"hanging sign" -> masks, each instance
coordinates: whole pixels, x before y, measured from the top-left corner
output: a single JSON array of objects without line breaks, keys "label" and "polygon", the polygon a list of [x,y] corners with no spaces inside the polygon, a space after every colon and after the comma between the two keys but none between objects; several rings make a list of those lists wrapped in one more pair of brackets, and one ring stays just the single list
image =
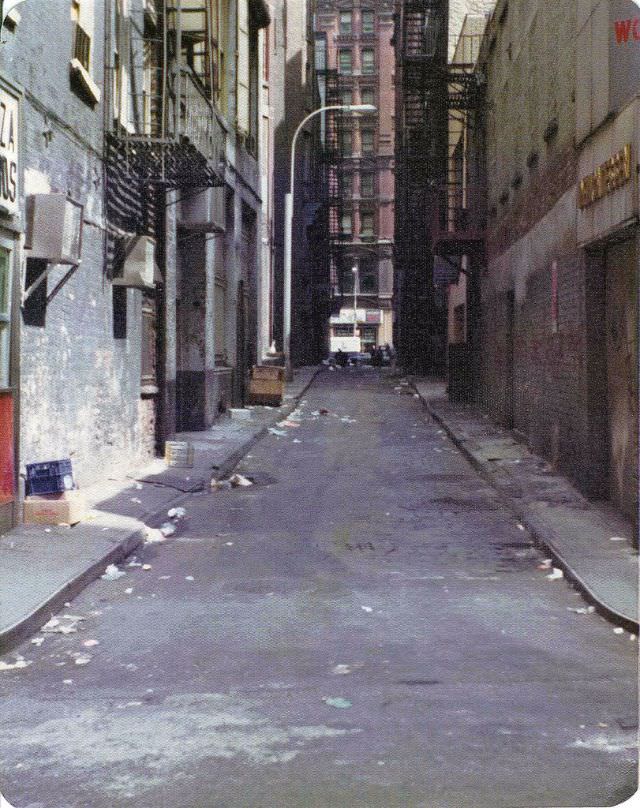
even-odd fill
[{"label": "hanging sign", "polygon": [[18,185],[19,103],[17,97],[13,96],[0,86],[0,209],[11,215],[18,213]]}]

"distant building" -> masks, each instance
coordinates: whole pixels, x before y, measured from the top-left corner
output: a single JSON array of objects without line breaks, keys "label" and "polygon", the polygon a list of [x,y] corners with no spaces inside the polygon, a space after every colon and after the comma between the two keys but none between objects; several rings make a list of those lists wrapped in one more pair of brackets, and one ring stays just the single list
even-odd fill
[{"label": "distant building", "polygon": [[394,179],[394,104],[393,4],[388,0],[354,0],[348,3],[331,0],[317,0],[315,30],[324,50],[324,102],[343,104],[373,104],[378,110],[375,115],[356,116],[345,113],[327,116],[327,147],[331,153],[327,163],[329,178],[327,221],[331,270],[332,315],[330,323],[331,350],[337,350],[345,337],[350,345],[355,335],[362,350],[393,343],[393,311]]}]

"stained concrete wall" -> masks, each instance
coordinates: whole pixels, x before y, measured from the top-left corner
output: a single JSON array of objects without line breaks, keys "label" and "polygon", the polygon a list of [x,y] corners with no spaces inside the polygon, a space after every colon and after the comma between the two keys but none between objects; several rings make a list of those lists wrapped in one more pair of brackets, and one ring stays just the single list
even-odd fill
[{"label": "stained concrete wall", "polygon": [[[21,152],[24,175],[23,195],[39,192],[61,192],[84,204],[82,264],[47,307],[44,327],[22,326],[20,357],[21,418],[20,423],[20,463],[71,456],[79,484],[90,483],[116,470],[127,468],[147,453],[149,418],[140,404],[140,291],[127,292],[127,337],[119,340],[113,337],[112,288],[103,275],[102,143],[103,105],[90,105],[70,87],[69,64],[72,54],[72,27],[69,4],[38,1],[20,5],[21,20],[13,32],[4,27],[0,59],[0,74],[27,89],[23,107]],[[92,20],[92,77],[100,89],[103,83],[103,2],[94,2]],[[66,270],[56,268],[49,277],[47,288],[51,291]]]}]

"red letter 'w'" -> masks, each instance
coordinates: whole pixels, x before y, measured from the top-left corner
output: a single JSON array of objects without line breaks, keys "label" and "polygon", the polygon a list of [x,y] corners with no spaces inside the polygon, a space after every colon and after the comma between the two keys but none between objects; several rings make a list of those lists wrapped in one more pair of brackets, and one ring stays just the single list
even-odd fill
[{"label": "red letter 'w'", "polygon": [[617,44],[620,44],[628,42],[631,31],[632,21],[631,19],[627,20],[621,20],[615,21],[615,28]]}]

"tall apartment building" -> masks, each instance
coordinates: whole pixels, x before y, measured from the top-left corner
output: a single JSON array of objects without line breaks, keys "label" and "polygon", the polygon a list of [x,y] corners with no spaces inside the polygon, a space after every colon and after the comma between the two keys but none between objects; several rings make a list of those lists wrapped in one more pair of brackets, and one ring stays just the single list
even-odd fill
[{"label": "tall apartment building", "polygon": [[374,104],[378,114],[358,117],[348,114],[333,116],[338,132],[337,151],[330,170],[336,174],[337,192],[333,209],[329,214],[330,249],[333,259],[331,282],[332,286],[331,351],[350,344],[355,331],[363,350],[393,342],[393,265],[395,185],[394,180],[394,94],[393,3],[389,0],[354,0],[348,3],[336,0],[318,0],[315,27],[317,39],[323,43],[327,85],[326,101],[344,104]]}]

